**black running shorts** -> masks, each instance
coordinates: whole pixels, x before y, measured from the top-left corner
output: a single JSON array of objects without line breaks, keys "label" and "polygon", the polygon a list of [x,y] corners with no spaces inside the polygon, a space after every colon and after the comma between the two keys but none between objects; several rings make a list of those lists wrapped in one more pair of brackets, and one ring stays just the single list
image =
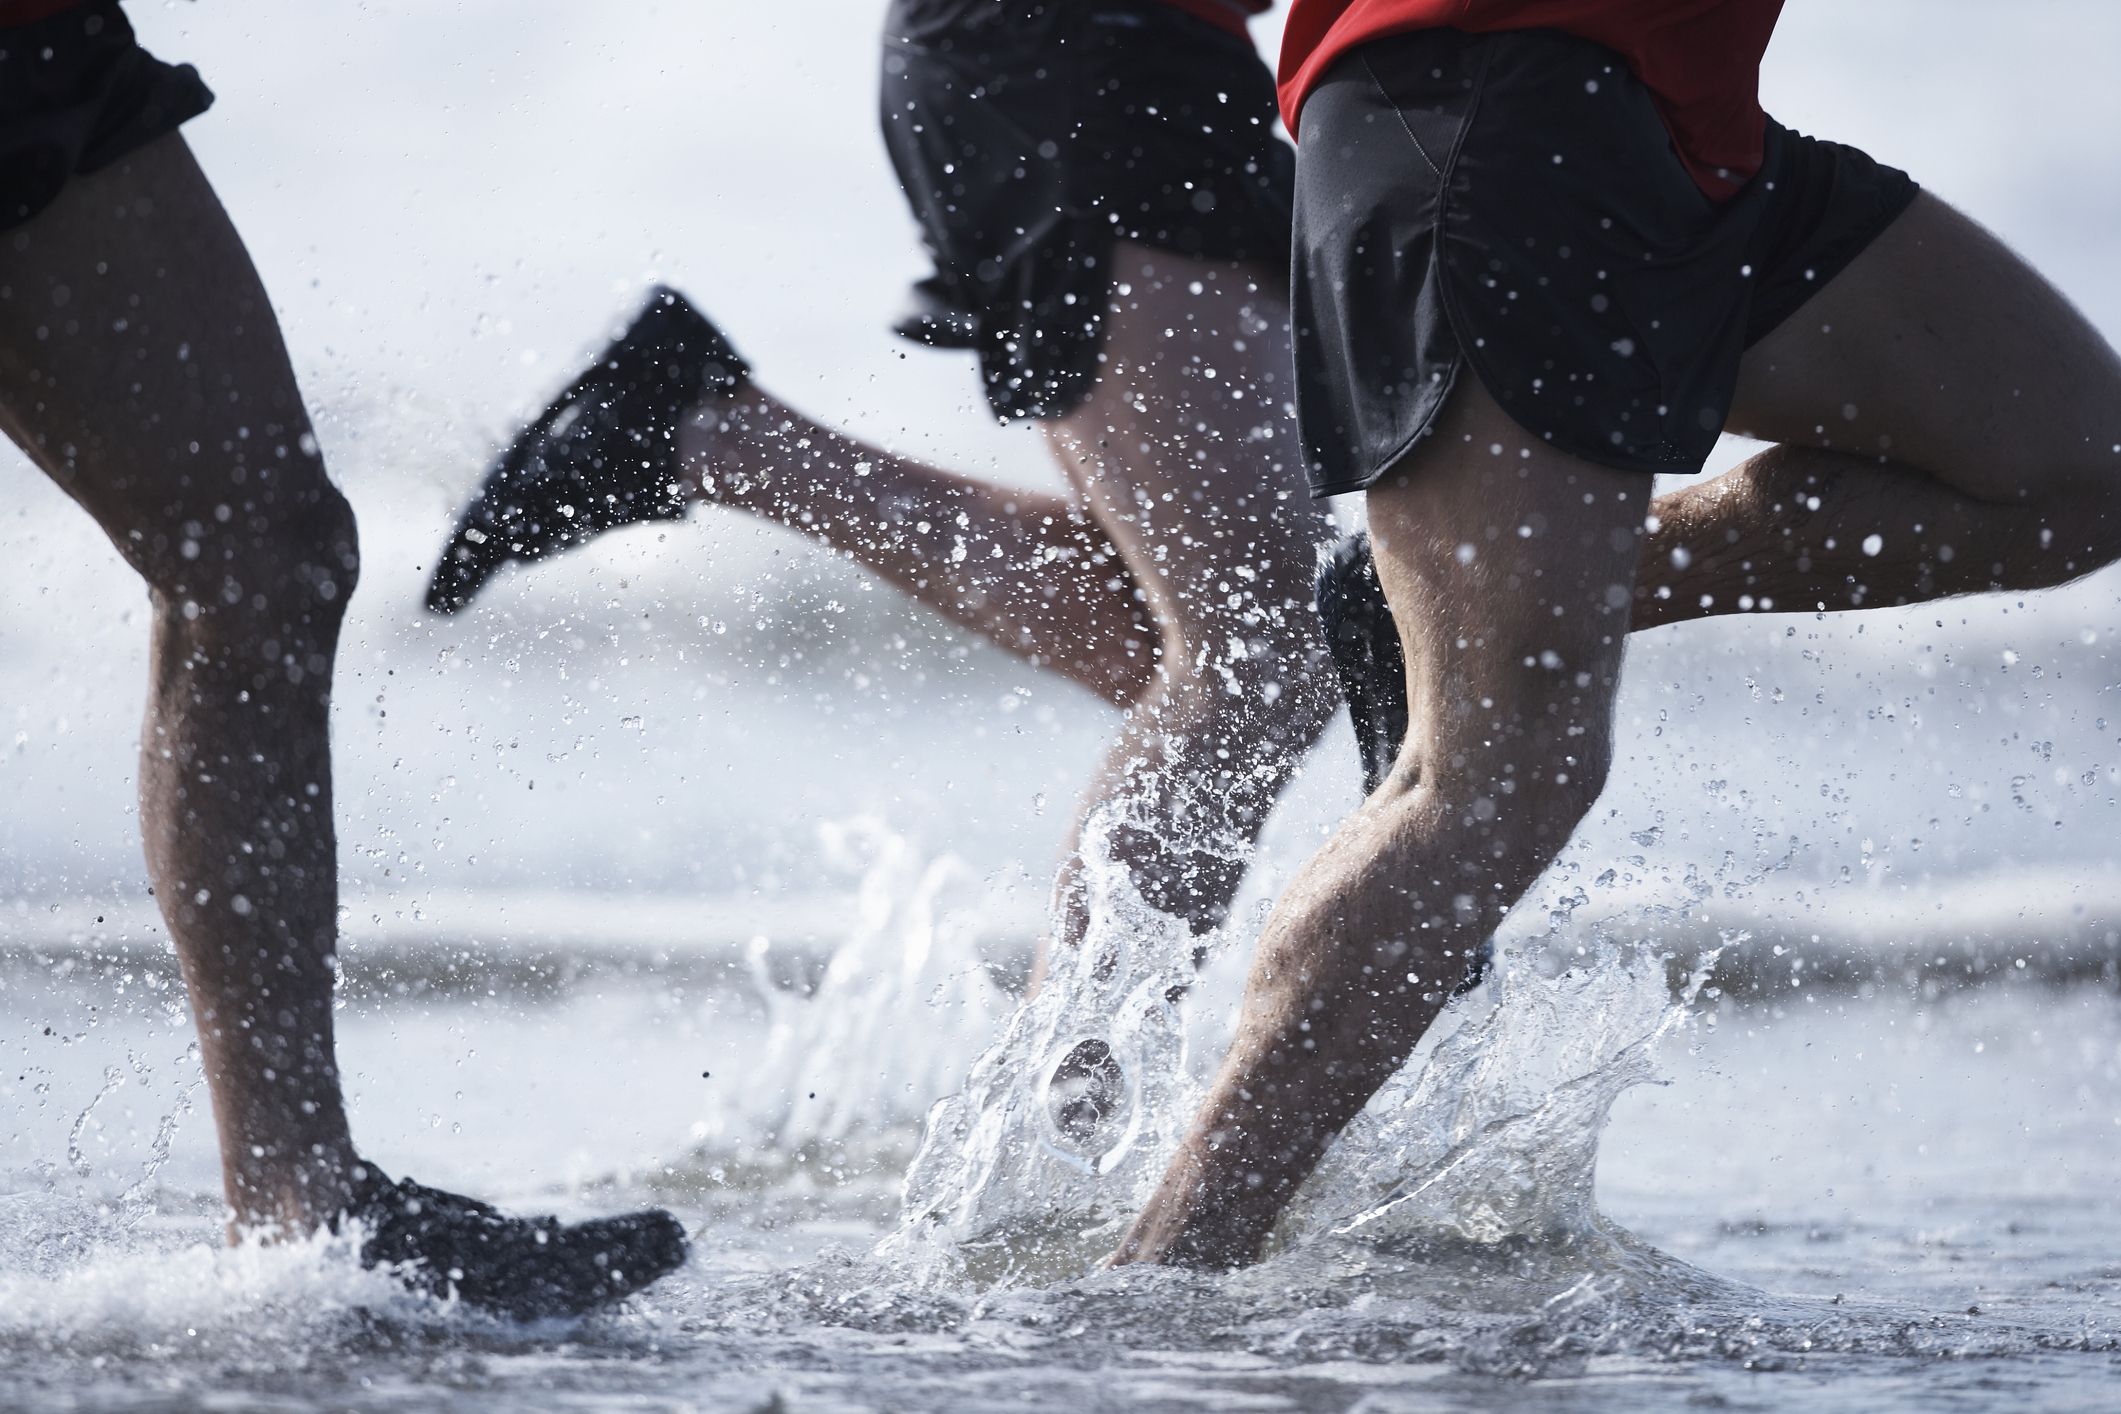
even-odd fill
[{"label": "black running shorts", "polygon": [[1472,34],[1438,29],[1380,40],[1349,53],[1310,93],[1301,116],[1293,272],[1298,408],[1314,492],[1322,496],[1368,488],[1429,428],[1465,365],[1525,431],[1592,463],[1625,470],[1687,473],[1699,470],[1725,424],[1743,350],[1782,322],[1905,210],[1917,192],[1912,179],[1850,147],[1800,135],[1769,121],[1763,169],[1736,195],[1719,203],[1702,193],[1680,160],[1649,94],[1612,51],[1555,30]]},{"label": "black running shorts", "polygon": [[1122,239],[1203,258],[1256,262],[1279,272],[1288,261],[1294,155],[1277,134],[1273,79],[1249,43],[1161,0],[894,0],[887,22],[883,57],[882,128],[890,156],[938,270],[916,288],[916,310],[899,331],[929,344],[977,348],[989,403],[1004,418],[1060,416],[1078,404],[1098,377],[1112,243]]},{"label": "black running shorts", "polygon": [[28,25],[0,27],[0,230],[24,223],[50,203],[73,175],[92,173],[207,110],[214,98],[193,67],[167,65],[143,51],[116,0],[89,1]]}]

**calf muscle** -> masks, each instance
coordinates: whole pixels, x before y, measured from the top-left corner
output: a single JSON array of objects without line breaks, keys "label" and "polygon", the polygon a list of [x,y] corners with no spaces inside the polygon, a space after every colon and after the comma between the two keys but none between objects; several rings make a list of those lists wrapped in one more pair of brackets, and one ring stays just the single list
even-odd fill
[{"label": "calf muscle", "polygon": [[1379,574],[1399,614],[1414,729],[1393,774],[1300,872],[1268,920],[1248,985],[1238,1035],[1174,1164],[1114,1260],[1226,1265],[1256,1258],[1280,1209],[1337,1132],[1408,1055],[1502,915],[1549,864],[1602,788],[1610,756],[1610,719],[1645,501],[1643,480],[1578,462],[1525,440],[1477,385],[1459,389],[1439,428],[1369,495]]}]

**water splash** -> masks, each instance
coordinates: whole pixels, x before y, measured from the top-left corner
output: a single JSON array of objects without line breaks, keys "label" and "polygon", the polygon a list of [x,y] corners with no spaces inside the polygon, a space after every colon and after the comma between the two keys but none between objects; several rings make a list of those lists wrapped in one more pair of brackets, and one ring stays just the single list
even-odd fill
[{"label": "water splash", "polygon": [[1510,1241],[1580,1244],[1610,1241],[1610,1231],[1597,1212],[1594,1184],[1598,1144],[1615,1099],[1634,1085],[1656,1082],[1656,1048],[1684,1027],[1716,956],[1709,953],[1674,995],[1665,956],[1644,945],[1599,941],[1560,971],[1542,964],[1542,954],[1505,950],[1483,990],[1451,1004],[1426,1064],[1404,1067],[1344,1133],[1281,1226],[1285,1241],[1324,1231],[1377,1243],[1443,1239],[1491,1246]]},{"label": "water splash", "polygon": [[75,1174],[86,1177],[94,1172],[94,1166],[85,1153],[85,1137],[98,1107],[126,1082],[125,1072],[116,1065],[105,1066],[102,1084],[95,1095],[80,1112],[70,1130],[67,1139],[67,1157],[69,1165]]},{"label": "water splash", "polygon": [[1111,847],[1116,816],[1105,812],[1085,826],[1082,851],[1089,926],[1079,947],[1054,950],[1043,986],[1012,1015],[1002,1035],[977,1061],[961,1090],[932,1109],[921,1149],[907,1174],[901,1226],[878,1250],[885,1256],[928,1255],[935,1272],[979,1281],[1051,1279],[1080,1272],[1107,1253],[1172,1154],[1199,1096],[1187,1072],[1187,1031],[1184,1001],[1202,940],[1181,920],[1146,904]]},{"label": "water splash", "polygon": [[[1606,1274],[1663,1260],[1599,1217],[1593,1188],[1599,1139],[1615,1099],[1632,1086],[1656,1080],[1655,1049],[1682,1027],[1716,957],[1706,956],[1675,996],[1667,957],[1645,945],[1599,941],[1559,969],[1543,953],[1505,952],[1486,987],[1448,1007],[1430,1049],[1387,1084],[1331,1151],[1278,1229],[1283,1247],[1351,1241],[1378,1247],[1465,1248],[1446,1264],[1525,1271],[1527,1250],[1541,1251],[1543,1296],[1576,1312],[1596,1304]],[[980,1283],[1055,1280],[1080,1273],[1108,1252],[1167,1164],[1199,1100],[1188,1066],[1193,940],[1181,922],[1146,905],[1110,849],[1112,818],[1100,816],[1084,833],[1090,927],[1083,947],[1054,956],[1047,986],[1017,1010],[960,1092],[934,1106],[920,1152],[907,1174],[902,1222],[878,1255],[925,1254],[933,1277]]]},{"label": "water splash", "polygon": [[[117,1206],[128,1226],[136,1226],[156,1214],[156,1182],[161,1171],[168,1162],[178,1128],[193,1109],[196,1094],[205,1083],[203,1075],[189,1080],[180,1090],[172,1107],[161,1116],[139,1177],[118,1195]],[[195,1040],[187,1048],[185,1060],[195,1064],[200,1052]]]},{"label": "water splash", "polygon": [[772,971],[768,940],[754,938],[747,955],[751,980],[768,1022],[764,1047],[731,1104],[699,1127],[710,1151],[735,1164],[774,1166],[832,1153],[835,1164],[903,1163],[910,1151],[909,1135],[935,1096],[949,1091],[995,1031],[1007,1001],[982,958],[982,910],[965,905],[977,881],[958,855],[929,856],[873,816],[822,825],[819,833],[828,860],[860,879],[849,932],[810,991],[790,990]]}]

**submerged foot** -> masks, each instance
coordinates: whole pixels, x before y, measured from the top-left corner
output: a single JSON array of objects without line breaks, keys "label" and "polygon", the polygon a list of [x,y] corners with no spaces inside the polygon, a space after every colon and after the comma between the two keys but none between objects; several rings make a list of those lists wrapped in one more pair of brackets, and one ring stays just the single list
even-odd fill
[{"label": "submerged foot", "polygon": [[357,1169],[350,1214],[365,1230],[359,1259],[367,1266],[390,1264],[412,1288],[520,1319],[577,1315],[617,1302],[683,1265],[689,1247],[683,1231],[674,1216],[658,1208],[566,1225],[553,1217],[513,1218],[479,1201],[386,1176],[369,1164]]},{"label": "submerged foot", "polygon": [[1071,1146],[1091,1153],[1106,1146],[1110,1127],[1125,1104],[1126,1074],[1108,1043],[1098,1038],[1078,1042],[1055,1067],[1049,1078],[1046,1098],[1047,1112],[1056,1132]]},{"label": "submerged foot", "polygon": [[469,604],[495,572],[509,560],[530,560],[585,543],[606,530],[638,521],[682,519],[688,504],[678,463],[678,429],[686,415],[709,398],[734,394],[749,370],[717,328],[670,287],[657,287],[632,325],[501,452],[461,513],[431,579],[425,603],[433,613],[453,614]]},{"label": "submerged foot", "polygon": [[1317,606],[1353,723],[1362,762],[1365,792],[1373,792],[1391,770],[1407,734],[1409,719],[1404,655],[1395,620],[1380,587],[1368,534],[1360,532],[1342,538],[1322,559],[1315,586]]}]

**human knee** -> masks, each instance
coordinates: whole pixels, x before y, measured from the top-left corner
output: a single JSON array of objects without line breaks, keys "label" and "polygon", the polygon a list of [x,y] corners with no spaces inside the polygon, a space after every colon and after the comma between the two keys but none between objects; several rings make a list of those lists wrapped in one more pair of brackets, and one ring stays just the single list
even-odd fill
[{"label": "human knee", "polygon": [[1513,741],[1503,733],[1468,750],[1447,739],[1420,747],[1418,764],[1396,771],[1378,793],[1379,806],[1440,824],[1483,841],[1479,849],[1497,859],[1514,858],[1541,864],[1552,858],[1591,811],[1607,783],[1611,764],[1610,744],[1603,734],[1588,731],[1529,741]]},{"label": "human knee", "polygon": [[286,634],[335,630],[358,579],[360,566],[356,523],[351,504],[319,469],[303,477],[258,478],[253,484],[232,486],[228,496],[182,507],[126,532],[133,559],[164,608],[202,626],[260,623]]},{"label": "human knee", "polygon": [[2121,452],[2094,458],[2079,450],[2046,462],[2044,475],[2023,474],[2017,478],[2018,503],[1997,508],[1996,546],[1990,566],[1995,584],[2007,588],[2040,589],[2065,583],[2121,560]]},{"label": "human knee", "polygon": [[1331,668],[1321,641],[1298,630],[1265,624],[1222,624],[1190,636],[1182,652],[1167,651],[1167,678],[1140,707],[1192,735],[1218,739],[1224,761],[1234,767],[1262,755],[1278,758],[1306,750],[1325,730],[1337,705]]}]

